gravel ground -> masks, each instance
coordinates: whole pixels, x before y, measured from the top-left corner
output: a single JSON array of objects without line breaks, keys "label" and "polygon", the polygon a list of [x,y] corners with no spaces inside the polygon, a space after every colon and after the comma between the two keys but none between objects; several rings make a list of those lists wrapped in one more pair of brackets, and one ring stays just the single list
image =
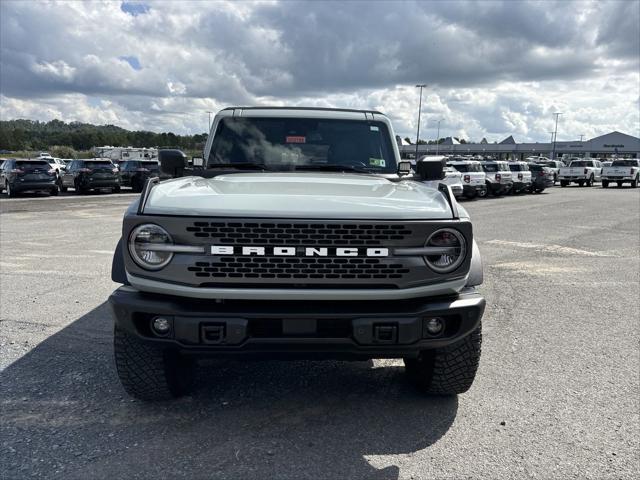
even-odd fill
[{"label": "gravel ground", "polygon": [[167,403],[147,404],[130,399],[119,386],[112,358],[112,323],[105,301],[114,286],[109,277],[111,254],[119,235],[122,213],[134,194],[0,199],[0,340],[1,396],[0,478],[154,478],[350,478],[354,479],[467,478],[635,478],[640,467],[639,428],[640,392],[639,307],[640,189],[553,188],[541,194],[466,202],[485,263],[485,283],[481,289],[487,299],[482,360],[476,381],[469,393],[451,398],[428,398],[416,393],[406,380],[400,362],[209,362],[199,369],[199,386],[191,396]]}]

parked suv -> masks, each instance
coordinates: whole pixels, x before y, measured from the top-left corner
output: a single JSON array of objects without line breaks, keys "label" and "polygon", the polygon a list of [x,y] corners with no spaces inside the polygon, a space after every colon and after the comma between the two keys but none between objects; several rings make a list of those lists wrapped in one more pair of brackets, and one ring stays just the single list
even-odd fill
[{"label": "parked suv", "polygon": [[134,192],[141,192],[146,180],[152,176],[159,177],[159,163],[155,161],[127,160],[122,160],[119,164],[119,170],[121,182],[121,187],[131,187]]},{"label": "parked suv", "polygon": [[150,180],[125,214],[121,238],[113,259],[112,280],[123,285],[109,297],[115,320],[115,360],[120,381],[129,394],[149,401],[181,395],[189,388],[194,360],[203,357],[263,357],[368,359],[375,358],[403,358],[410,378],[426,393],[453,394],[465,392],[473,382],[480,358],[481,322],[485,301],[474,288],[482,282],[482,264],[468,213],[457,203],[448,185],[439,184],[434,188],[420,182],[444,179],[444,162],[418,162],[414,173],[409,162],[402,162],[389,119],[378,111],[297,108],[228,108],[216,114],[205,148],[205,169],[189,169],[181,156],[163,156],[160,169],[174,177],[185,171],[186,176],[165,181]]},{"label": "parked suv", "polygon": [[481,197],[485,197],[487,193],[486,174],[485,174],[479,161],[464,159],[455,159],[447,161],[447,165],[454,168],[461,173],[463,182],[463,195],[468,199],[472,199],[477,196]]},{"label": "parked suv", "polygon": [[512,173],[506,161],[484,161],[481,164],[486,176],[486,181],[487,191],[493,195],[498,196],[509,192],[513,186]]},{"label": "parked suv", "polygon": [[0,187],[6,191],[8,197],[12,197],[21,192],[25,192],[29,191],[34,192],[40,191],[49,193],[52,195],[58,195],[58,187],[56,181],[56,174],[47,161],[38,159],[32,160],[8,159],[3,162],[0,171]]},{"label": "parked suv", "polygon": [[74,188],[76,194],[85,193],[91,190],[104,189],[109,189],[113,192],[120,192],[120,181],[118,169],[109,159],[90,159],[88,160],[73,160],[67,167],[60,179],[60,187],[62,191],[66,191],[70,187]]},{"label": "parked suv", "polygon": [[590,188],[596,181],[600,181],[602,169],[600,161],[591,159],[585,159],[573,158],[567,167],[561,167],[559,171],[558,177],[561,187],[565,187],[572,183],[577,183],[581,187],[585,185]]},{"label": "parked suv", "polygon": [[532,178],[532,183],[529,189],[529,193],[542,193],[545,189],[554,185],[554,181],[553,179],[554,173],[552,169],[544,165],[536,164],[530,164],[528,165]]},{"label": "parked suv", "polygon": [[527,162],[521,161],[513,161],[509,163],[509,168],[512,173],[513,184],[512,193],[519,193],[530,189],[532,182],[532,176]]}]

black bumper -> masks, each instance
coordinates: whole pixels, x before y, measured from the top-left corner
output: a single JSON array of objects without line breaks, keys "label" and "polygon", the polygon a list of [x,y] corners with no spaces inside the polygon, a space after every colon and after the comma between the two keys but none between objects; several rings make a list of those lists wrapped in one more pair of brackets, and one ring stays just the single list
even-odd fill
[{"label": "black bumper", "polygon": [[54,177],[51,181],[25,182],[20,182],[12,183],[11,187],[15,192],[36,191],[50,191],[56,187],[56,181]]},{"label": "black bumper", "polygon": [[473,194],[473,193],[486,191],[487,189],[486,185],[473,185],[463,184],[463,190],[464,194]]},{"label": "black bumper", "polygon": [[80,184],[83,189],[91,189],[110,188],[114,188],[122,185],[119,178],[115,178],[113,179],[98,179],[92,180],[84,179],[80,181]]},{"label": "black bumper", "polygon": [[[109,298],[116,324],[121,328],[147,342],[179,350],[183,353],[204,356],[279,356],[299,358],[353,358],[358,359],[415,357],[423,350],[442,347],[457,341],[472,332],[480,322],[485,306],[485,299],[472,288],[455,297],[427,298],[393,302],[373,302],[231,301],[217,302],[141,293],[129,287],[120,287]],[[172,326],[171,332],[164,337],[156,335],[151,326],[156,315],[167,318]],[[425,319],[439,317],[444,320],[444,329],[439,335],[430,335],[424,327]]]}]

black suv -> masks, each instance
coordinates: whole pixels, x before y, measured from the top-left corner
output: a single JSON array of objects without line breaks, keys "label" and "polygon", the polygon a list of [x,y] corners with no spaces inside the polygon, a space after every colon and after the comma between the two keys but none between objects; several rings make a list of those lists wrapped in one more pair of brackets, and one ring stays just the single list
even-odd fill
[{"label": "black suv", "polygon": [[57,175],[48,162],[44,160],[31,160],[9,159],[2,163],[0,170],[0,188],[4,189],[9,197],[15,196],[18,192],[35,191],[41,191],[50,193],[52,195],[57,195],[59,191],[56,183]]},{"label": "black suv", "polygon": [[156,161],[124,160],[119,163],[121,186],[126,187],[131,187],[134,192],[141,192],[144,186],[146,180],[150,177],[159,177],[159,163]]},{"label": "black suv", "polygon": [[85,193],[93,189],[110,189],[114,192],[120,192],[120,178],[117,167],[108,159],[91,159],[87,160],[74,160],[68,165],[66,169],[60,176],[60,189],[64,192],[70,187],[74,187],[76,194]]}]

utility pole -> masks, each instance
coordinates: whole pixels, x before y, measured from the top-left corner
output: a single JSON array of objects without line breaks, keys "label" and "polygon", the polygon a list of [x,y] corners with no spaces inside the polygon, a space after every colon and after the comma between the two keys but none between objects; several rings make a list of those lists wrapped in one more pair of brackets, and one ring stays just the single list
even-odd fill
[{"label": "utility pole", "polygon": [[582,144],[583,138],[585,136],[584,134],[580,134],[580,141]]},{"label": "utility pole", "polygon": [[439,153],[439,138],[440,124],[442,120],[441,118],[437,123],[437,127],[436,146],[436,155],[440,154]]},{"label": "utility pole", "polygon": [[211,128],[211,114],[214,112],[210,111],[207,111],[208,115],[208,127],[209,125],[208,133],[209,135]]},{"label": "utility pole", "polygon": [[417,128],[416,143],[416,147],[415,156],[416,164],[418,161],[418,150],[419,134],[420,130],[421,112],[421,105],[423,88],[426,88],[427,84],[419,84],[415,87],[420,89],[420,97],[419,104],[418,121]]},{"label": "utility pole", "polygon": [[555,155],[557,139],[557,134],[558,120],[559,116],[563,114],[562,112],[556,112],[553,114],[555,117],[555,125],[553,141],[553,146],[552,155],[551,159],[555,160]]}]

